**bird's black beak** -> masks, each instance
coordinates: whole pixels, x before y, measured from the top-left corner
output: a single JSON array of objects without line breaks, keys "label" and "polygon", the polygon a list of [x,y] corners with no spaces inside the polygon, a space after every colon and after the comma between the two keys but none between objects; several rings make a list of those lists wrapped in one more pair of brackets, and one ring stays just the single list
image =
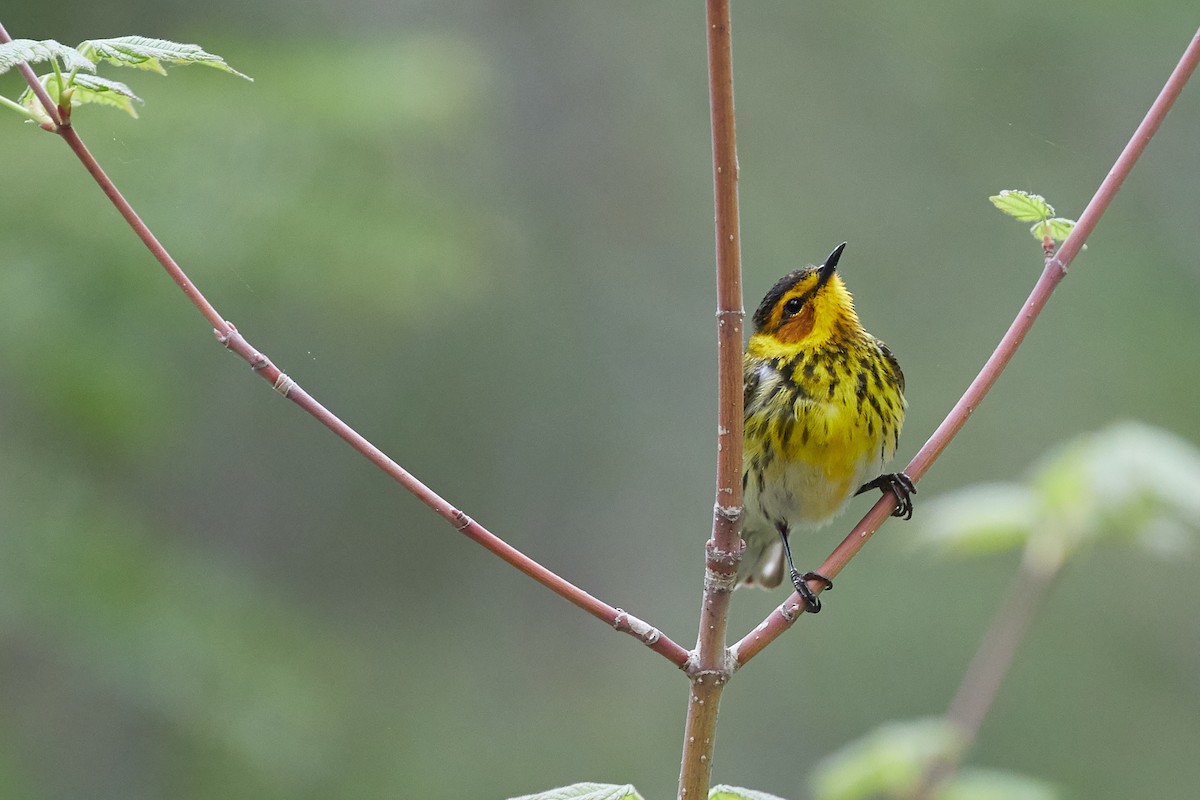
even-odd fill
[{"label": "bird's black beak", "polygon": [[843,242],[834,249],[828,257],[820,269],[817,286],[818,289],[824,285],[831,278],[835,271],[836,266],[847,243]]}]

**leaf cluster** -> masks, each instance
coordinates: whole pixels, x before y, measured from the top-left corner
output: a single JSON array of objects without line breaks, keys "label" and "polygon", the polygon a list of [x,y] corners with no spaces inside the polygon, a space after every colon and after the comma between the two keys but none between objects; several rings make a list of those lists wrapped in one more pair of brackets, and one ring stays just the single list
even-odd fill
[{"label": "leaf cluster", "polygon": [[[943,720],[926,718],[885,724],[826,758],[816,767],[811,783],[816,800],[869,800],[886,797],[905,797],[911,793],[924,772],[937,759],[948,756],[961,746],[953,726]],[[1053,787],[1035,779],[1007,772],[974,768],[960,771],[941,789],[940,800],[1054,800],[1058,795]]]},{"label": "leaf cluster", "polygon": [[1029,230],[1038,241],[1047,240],[1058,242],[1064,241],[1076,225],[1076,220],[1055,216],[1055,209],[1042,196],[1020,190],[1004,190],[988,199],[1000,210],[1019,221],[1034,223]]},{"label": "leaf cluster", "polygon": [[[138,36],[125,36],[113,38],[86,40],[74,48],[52,40],[17,39],[0,45],[0,73],[13,69],[23,62],[28,64],[49,63],[53,70],[36,76],[54,103],[63,108],[94,104],[117,108],[137,118],[134,102],[143,102],[125,83],[95,75],[100,63],[166,74],[165,65],[198,64],[216,68],[248,80],[252,79],[229,66],[222,57],[205,51],[201,46]],[[43,127],[53,127],[53,122],[32,88],[28,88],[15,100],[0,97],[0,103],[21,113]]]}]

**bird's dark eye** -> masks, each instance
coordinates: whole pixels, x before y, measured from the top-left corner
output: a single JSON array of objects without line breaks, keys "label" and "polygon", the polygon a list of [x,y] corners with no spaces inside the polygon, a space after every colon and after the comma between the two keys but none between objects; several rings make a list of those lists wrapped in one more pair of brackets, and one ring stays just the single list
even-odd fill
[{"label": "bird's dark eye", "polygon": [[798,313],[803,306],[803,302],[799,297],[795,297],[788,300],[783,307],[783,317],[786,319]]}]

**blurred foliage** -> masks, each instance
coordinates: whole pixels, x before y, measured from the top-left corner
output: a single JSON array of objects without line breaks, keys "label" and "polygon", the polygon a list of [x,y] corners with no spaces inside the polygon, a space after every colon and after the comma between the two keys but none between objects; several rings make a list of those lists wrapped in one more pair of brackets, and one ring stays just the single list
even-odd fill
[{"label": "blurred foliage", "polygon": [[968,554],[1025,547],[1031,557],[1043,559],[1052,570],[1067,557],[1100,541],[1111,540],[1130,542],[1158,555],[1174,556],[1186,549],[1200,528],[1200,450],[1177,435],[1136,422],[1122,422],[1059,446],[1035,465],[1028,484],[990,484],[968,487],[940,496],[924,506],[919,540],[945,551]]},{"label": "blurred foliage", "polygon": [[[201,43],[256,79],[253,85],[196,69],[138,83],[142,120],[97,110],[74,121],[102,164],[221,312],[320,400],[490,529],[587,589],[685,641],[694,629],[712,504],[715,421],[710,148],[701,11],[679,3],[624,12],[586,3],[134,3],[23,5],[2,15],[12,36],[70,41],[126,32]],[[11,114],[0,122],[0,622],[0,793],[25,798],[503,797],[596,774],[622,775],[652,798],[674,792],[686,688],[677,672],[487,556],[317,428],[224,352],[59,142]],[[746,302],[751,305],[781,274],[850,240],[842,265],[860,313],[904,363],[910,406],[901,457],[911,456],[964,388],[1020,306],[1041,267],[985,202],[996,186],[1035,186],[1066,208],[1083,208],[1195,29],[1194,3],[1170,0],[1148,11],[1117,2],[928,7],[874,1],[851,6],[749,5],[734,10]],[[1200,108],[1187,90],[992,396],[922,484],[922,496],[1021,473],[1048,444],[1130,415],[1179,434],[1200,430],[1190,349],[1200,291],[1200,232],[1181,210],[1196,208]],[[1094,799],[1190,795],[1200,780],[1200,637],[1194,560],[1149,564],[1099,552],[1075,569],[1039,624],[975,754]],[[1000,559],[931,564],[905,554],[906,527],[892,523],[840,579],[836,602],[754,662],[725,695],[715,776],[794,798],[821,755],[879,723],[942,706],[1012,569]],[[730,633],[740,637],[780,601],[770,593],[737,593]],[[1138,589],[1138,603],[1095,609],[1116,576]],[[841,536],[833,527],[800,545],[802,559],[818,562]],[[0,90],[14,97],[23,87],[6,73]]]},{"label": "blurred foliage", "polygon": [[518,797],[510,800],[642,800],[642,796],[630,785],[621,786],[617,785],[590,783],[580,783],[535,794]]},{"label": "blurred foliage", "polygon": [[1061,796],[1056,788],[1045,783],[1031,778],[1006,772],[978,769],[962,770],[943,790],[938,800],[1054,800]]},{"label": "blurred foliage", "polygon": [[[819,763],[812,779],[814,800],[876,800],[910,797],[926,768],[937,758],[950,754],[957,747],[955,734],[951,726],[939,719],[919,719],[914,721],[886,723],[856,742],[852,742]],[[971,768],[960,770],[940,789],[938,800],[1054,800],[1059,795],[1051,786],[1036,780],[1007,772]]]},{"label": "blurred foliage", "polygon": [[724,785],[718,785],[710,789],[709,800],[782,800],[777,796],[754,790]]},{"label": "blurred foliage", "polygon": [[926,765],[938,757],[951,753],[956,744],[952,727],[937,719],[923,719],[909,722],[895,722],[882,725],[860,740],[848,744],[819,763],[812,777],[813,797],[817,800],[865,800],[882,797],[900,797],[914,788]]},{"label": "blurred foliage", "polygon": [[1178,435],[1136,422],[1124,422],[1065,444],[1036,464],[1032,483],[1055,529],[1053,535],[1065,540],[1067,548],[1077,548],[1105,538],[1127,540],[1161,555],[1177,557],[1200,528],[1200,450]]}]

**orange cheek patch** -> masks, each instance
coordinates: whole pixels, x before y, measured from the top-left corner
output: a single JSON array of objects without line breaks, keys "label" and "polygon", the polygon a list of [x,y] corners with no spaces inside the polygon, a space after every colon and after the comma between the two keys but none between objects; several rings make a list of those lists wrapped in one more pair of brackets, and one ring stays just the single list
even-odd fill
[{"label": "orange cheek patch", "polygon": [[812,332],[814,324],[813,310],[811,305],[806,305],[798,314],[783,324],[777,331],[776,338],[783,342],[791,344],[802,342]]}]

